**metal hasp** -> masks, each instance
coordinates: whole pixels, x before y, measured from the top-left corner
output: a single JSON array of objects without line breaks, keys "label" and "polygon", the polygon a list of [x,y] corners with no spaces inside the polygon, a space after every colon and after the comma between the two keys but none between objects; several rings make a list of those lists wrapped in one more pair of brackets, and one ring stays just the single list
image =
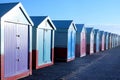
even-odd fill
[{"label": "metal hasp", "polygon": [[36,69],[37,69],[49,66],[54,64],[54,58],[53,60],[54,56],[54,32],[56,29],[50,18],[47,16],[31,16],[31,20],[32,19],[34,23],[33,32],[33,39],[32,44],[33,42],[33,50],[32,48],[33,55],[32,53],[33,57],[32,57],[33,59],[33,68]]},{"label": "metal hasp", "polygon": [[75,51],[76,37],[76,29],[77,31],[75,24],[74,25],[73,20],[53,20],[53,22],[57,29],[55,32],[55,51],[53,52],[55,52],[54,56],[54,60],[57,61],[64,61],[68,62],[75,59]]},{"label": "metal hasp", "polygon": [[76,49],[75,53],[76,57],[81,57],[86,56],[86,30],[84,24],[76,24],[77,31],[76,32]]},{"label": "metal hasp", "polygon": [[32,74],[31,59],[32,50],[31,50],[32,45],[31,40],[32,37],[31,32],[33,24],[33,23],[30,18],[27,14],[21,3],[1,3],[0,6],[0,24],[1,32],[0,37],[1,44],[0,49],[1,47],[0,60],[0,65],[1,63],[0,70],[1,72],[0,76],[1,80],[15,80],[29,75]]}]

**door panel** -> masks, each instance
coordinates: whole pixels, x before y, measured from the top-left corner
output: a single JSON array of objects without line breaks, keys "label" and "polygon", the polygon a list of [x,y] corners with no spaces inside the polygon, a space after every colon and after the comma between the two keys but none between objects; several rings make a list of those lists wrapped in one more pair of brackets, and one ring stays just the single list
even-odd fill
[{"label": "door panel", "polygon": [[38,38],[37,36],[38,40],[37,38],[38,48],[38,52],[39,50],[38,57],[38,64],[41,65],[46,63],[51,62],[51,30],[48,30],[38,29],[37,33],[38,31]]},{"label": "door panel", "polygon": [[16,53],[15,55],[16,51],[15,49],[16,47],[16,35],[15,37],[16,31],[16,25],[11,23],[7,23],[7,21],[4,26],[5,30],[4,31],[4,55],[5,53],[4,57],[5,61],[4,67],[5,65],[5,77],[7,77],[14,74],[16,69]]},{"label": "door panel", "polygon": [[68,34],[68,51],[67,58],[70,59],[71,57],[72,47],[71,49],[72,43],[72,33],[69,29]]},{"label": "door panel", "polygon": [[93,53],[94,42],[94,38],[92,33],[90,36],[91,36],[90,43],[90,53]]},{"label": "door panel", "polygon": [[38,54],[38,65],[44,64],[43,63],[44,60],[43,59],[43,48],[44,50],[43,45],[44,45],[43,42],[43,35],[44,31],[41,29],[37,29],[37,36],[38,34],[37,39],[37,49],[39,53]]},{"label": "door panel", "polygon": [[84,57],[85,53],[85,44],[86,46],[85,41],[85,33],[83,31],[81,34],[81,53]]},{"label": "door panel", "polygon": [[81,50],[80,48],[80,54],[83,55],[84,49],[84,44],[83,40],[84,42],[83,36],[84,36],[82,32],[81,35],[80,39],[81,37],[81,43],[80,41],[81,47],[80,46]]},{"label": "door panel", "polygon": [[17,63],[17,71],[19,72],[26,71],[28,66],[27,67],[28,63],[28,26],[26,25],[17,24],[17,31],[16,35],[17,43],[16,49]]},{"label": "door panel", "polygon": [[74,58],[75,56],[75,32],[73,30],[71,33],[72,37],[71,42],[72,46],[71,44],[71,51],[72,49],[71,53],[71,57]]},{"label": "door panel", "polygon": [[44,61],[45,63],[50,62],[51,62],[51,30],[44,30]]},{"label": "door panel", "polygon": [[83,39],[83,44],[84,42],[83,47],[84,45],[83,50],[85,56],[86,54],[86,36],[84,31],[83,36],[84,34]]}]

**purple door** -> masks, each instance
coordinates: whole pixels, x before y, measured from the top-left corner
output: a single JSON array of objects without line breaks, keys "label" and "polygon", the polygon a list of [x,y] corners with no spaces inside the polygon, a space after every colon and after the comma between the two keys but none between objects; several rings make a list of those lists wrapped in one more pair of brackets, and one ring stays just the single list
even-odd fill
[{"label": "purple door", "polygon": [[18,24],[10,23],[6,22],[4,28],[5,28],[4,32],[5,30],[4,35],[4,50],[5,58],[4,56],[5,61],[5,65],[4,63],[5,69],[5,77],[7,77],[17,74],[21,73],[27,70],[28,60],[28,26],[26,25]]}]

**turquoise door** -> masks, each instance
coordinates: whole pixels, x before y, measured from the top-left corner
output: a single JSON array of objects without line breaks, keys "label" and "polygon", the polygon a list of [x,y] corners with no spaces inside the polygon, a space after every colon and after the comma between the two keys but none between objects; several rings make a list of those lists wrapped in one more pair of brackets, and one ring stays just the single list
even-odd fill
[{"label": "turquoise door", "polygon": [[44,55],[44,59],[43,59],[45,63],[47,63],[51,62],[51,30],[44,30],[44,53],[43,51]]},{"label": "turquoise door", "polygon": [[71,39],[72,44],[72,48],[71,51],[72,49],[71,55],[72,53],[71,57],[74,58],[75,56],[75,45],[76,37],[75,39],[76,35],[75,37],[75,31],[74,31],[71,33],[72,37],[72,41]]},{"label": "turquoise door", "polygon": [[46,63],[50,63],[51,61],[51,30],[39,29],[37,31],[37,36],[38,34],[37,39],[37,43],[38,57],[38,65],[41,65]]},{"label": "turquoise door", "polygon": [[75,32],[71,30],[69,30],[68,33],[68,54],[67,58],[70,59],[75,57]]},{"label": "turquoise door", "polygon": [[72,46],[72,33],[69,29],[68,32],[68,50],[67,59],[71,59]]}]

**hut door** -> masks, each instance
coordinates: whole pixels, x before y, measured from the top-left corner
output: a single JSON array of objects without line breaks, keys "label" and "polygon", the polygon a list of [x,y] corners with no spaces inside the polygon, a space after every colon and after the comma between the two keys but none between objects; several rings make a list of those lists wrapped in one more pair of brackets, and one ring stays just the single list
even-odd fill
[{"label": "hut door", "polygon": [[41,29],[37,29],[37,43],[38,47],[37,45],[38,55],[38,65],[44,64],[43,63],[43,30]]},{"label": "hut door", "polygon": [[5,65],[4,63],[5,69],[4,68],[5,72],[4,70],[5,73],[5,77],[8,77],[15,74],[16,70],[15,72],[16,68],[16,35],[15,37],[16,31],[16,24],[8,23],[6,22],[4,26],[5,26],[4,29],[4,57]]},{"label": "hut door", "polygon": [[84,42],[83,47],[84,45],[83,50],[85,56],[86,50],[86,36],[84,31],[83,36],[83,44]]},{"label": "hut door", "polygon": [[80,46],[81,50],[81,55],[84,56],[85,54],[85,33],[82,32],[81,35],[81,48]]},{"label": "hut door", "polygon": [[39,51],[38,56],[38,65],[41,65],[46,63],[51,62],[51,30],[40,29],[39,28],[37,32],[39,33],[37,33],[38,37],[37,39],[38,47],[38,53]]},{"label": "hut door", "polygon": [[44,55],[43,53],[43,59],[44,63],[48,63],[51,62],[51,30],[44,30],[44,42],[43,47],[44,47],[43,51]]},{"label": "hut door", "polygon": [[72,37],[71,42],[72,46],[71,47],[71,52],[72,50],[71,57],[74,58],[75,56],[75,32],[73,30],[71,33]]},{"label": "hut door", "polygon": [[84,42],[82,41],[84,41],[83,37],[83,33],[81,33],[81,37],[80,40],[81,38],[80,42],[81,40],[80,45],[81,43],[80,52],[82,56],[84,52],[83,53],[84,49],[83,51],[84,47]]},{"label": "hut door", "polygon": [[74,57],[75,55],[74,56],[75,48],[75,37],[74,32],[69,30],[68,33],[68,59],[70,59]]},{"label": "hut door", "polygon": [[104,34],[102,37],[102,50],[104,50],[105,41]]},{"label": "hut door", "polygon": [[28,66],[27,67],[28,63],[28,25],[25,25],[17,24],[17,30],[16,37],[17,41],[16,50],[16,54],[17,68],[16,67],[17,72],[19,72],[26,71]]},{"label": "hut door", "polygon": [[93,53],[94,42],[94,38],[92,33],[90,36],[91,36],[90,43],[90,53]]},{"label": "hut door", "polygon": [[96,49],[98,53],[99,50],[99,46],[100,42],[99,39],[100,41],[99,35],[98,33],[96,39],[97,37],[96,45]]},{"label": "hut door", "polygon": [[27,29],[28,31],[28,26],[24,25],[17,24],[11,23],[6,22],[5,24],[4,37],[5,35],[4,40],[4,45],[5,43],[4,48],[5,58],[4,56],[5,62],[5,66],[4,64],[5,68],[5,77],[6,77],[20,73],[23,71],[27,70],[27,65],[28,61],[27,63],[28,57],[28,41],[27,43],[28,39],[27,40],[28,36],[28,32]]},{"label": "hut door", "polygon": [[67,58],[70,59],[71,59],[71,55],[72,49],[71,50],[72,42],[72,33],[69,29],[68,34],[68,51]]}]

